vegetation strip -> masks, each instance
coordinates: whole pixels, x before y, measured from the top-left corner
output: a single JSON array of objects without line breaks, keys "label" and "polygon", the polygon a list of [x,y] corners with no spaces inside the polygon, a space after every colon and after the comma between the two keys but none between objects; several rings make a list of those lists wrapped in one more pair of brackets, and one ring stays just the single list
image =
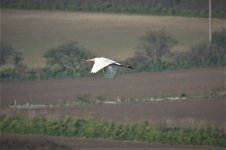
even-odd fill
[{"label": "vegetation strip", "polygon": [[[73,0],[75,1],[62,0],[58,1],[54,0],[16,0],[18,1],[10,0],[4,0],[0,3],[2,8],[14,8],[25,9],[48,10],[52,10],[75,11],[97,12],[114,13],[120,13],[135,14],[158,15],[184,16],[193,17],[197,17],[208,18],[208,7],[200,7],[203,5],[206,6],[208,2],[200,4],[201,6],[197,6],[192,8],[188,5],[192,5],[197,4],[194,2],[188,3],[184,0],[180,1],[173,0],[162,2],[164,1],[150,1],[140,0],[140,2],[135,0],[123,1],[119,0],[109,1],[102,0],[92,1],[85,1]],[[218,8],[214,8],[212,11],[212,16],[215,18],[225,18],[225,12]],[[212,1],[213,5],[218,5],[215,3],[219,3],[224,6],[224,1]]]},{"label": "vegetation strip", "polygon": [[[226,36],[226,30],[222,28],[222,30],[218,32],[214,32],[213,37],[212,43],[204,43],[193,47],[187,52],[172,52],[171,50],[173,46],[178,42],[174,39],[163,30],[155,31],[150,31],[142,37],[142,41],[139,47],[139,50],[135,53],[133,57],[129,58],[123,62],[123,64],[134,67],[133,71],[127,71],[123,70],[118,73],[139,72],[153,72],[167,70],[176,70],[194,68],[216,67],[221,66],[225,66],[226,62],[225,44]],[[24,80],[37,80],[53,78],[74,77],[89,76],[91,67],[89,63],[88,65],[85,60],[91,58],[95,55],[88,51],[77,42],[68,42],[68,43],[61,45],[58,47],[50,50],[45,53],[44,56],[46,59],[47,63],[46,67],[42,68],[32,69],[28,68],[23,62],[22,54],[16,51],[9,45],[5,43],[1,43],[0,51],[2,55],[0,60],[0,66],[7,64],[8,61],[12,61],[14,68],[7,68],[0,71],[0,80],[5,82],[9,81]]]},{"label": "vegetation strip", "polygon": [[73,137],[71,136],[81,137],[98,138],[120,140],[131,140],[151,142],[157,143],[180,144],[205,145],[210,145],[222,147],[226,147],[226,134],[213,127],[209,127],[205,129],[183,128],[169,128],[165,126],[154,126],[150,124],[146,121],[142,123],[116,123],[104,121],[98,121],[92,118],[88,119],[66,117],[62,120],[48,120],[43,117],[36,117],[31,119],[27,119],[20,116],[0,116],[0,127],[1,133],[9,133],[32,134],[45,134],[53,136],[66,136]]},{"label": "vegetation strip", "polygon": [[14,104],[13,104],[10,106],[11,108],[24,109],[43,108],[48,107],[48,108],[61,107],[72,107],[82,105],[89,105],[106,104],[110,105],[115,104],[127,103],[144,102],[164,101],[176,101],[187,100],[204,98],[209,99],[209,98],[224,97],[226,96],[226,92],[224,91],[215,91],[217,92],[213,92],[203,95],[196,95],[190,96],[185,93],[181,93],[180,96],[162,97],[157,97],[137,98],[124,98],[116,97],[115,99],[109,100],[108,100],[103,97],[99,96],[95,98],[93,98],[87,94],[80,94],[75,100],[69,101],[65,101],[60,99],[55,103],[47,105],[45,104],[33,104],[31,103],[19,104],[18,105],[16,100],[14,100]]}]

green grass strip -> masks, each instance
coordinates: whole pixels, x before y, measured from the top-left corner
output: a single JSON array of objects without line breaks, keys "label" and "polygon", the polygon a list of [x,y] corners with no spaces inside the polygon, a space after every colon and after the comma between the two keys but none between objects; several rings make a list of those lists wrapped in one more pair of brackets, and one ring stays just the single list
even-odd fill
[{"label": "green grass strip", "polygon": [[221,147],[226,147],[226,134],[213,127],[209,127],[205,129],[185,128],[171,128],[164,126],[156,125],[154,126],[148,123],[150,122],[134,123],[117,123],[106,121],[95,120],[91,118],[87,119],[78,118],[66,117],[62,120],[48,120],[43,117],[37,117],[30,119],[24,118],[20,116],[0,116],[0,129],[1,133],[8,133],[31,134],[44,134],[54,136],[66,136],[71,137],[73,136],[78,137],[97,138],[119,140],[131,140],[151,142],[155,143],[178,144],[206,145],[209,145]]}]

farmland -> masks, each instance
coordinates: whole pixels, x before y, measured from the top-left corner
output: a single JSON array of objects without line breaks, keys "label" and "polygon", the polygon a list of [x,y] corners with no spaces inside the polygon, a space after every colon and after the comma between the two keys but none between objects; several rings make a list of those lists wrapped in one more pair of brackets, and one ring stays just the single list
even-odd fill
[{"label": "farmland", "polygon": [[[92,117],[102,119],[109,119],[115,121],[143,121],[147,120],[155,122],[168,122],[175,126],[174,121],[183,125],[183,122],[193,122],[195,127],[213,123],[221,129],[224,129],[224,98],[226,97],[218,96],[219,92],[224,92],[225,90],[224,80],[225,76],[224,72],[225,68],[214,68],[210,69],[207,69],[180,71],[149,73],[129,74],[116,77],[114,80],[105,79],[100,77],[92,77],[68,79],[36,81],[32,81],[9,83],[3,83],[1,93],[2,96],[1,105],[7,107],[14,104],[15,99],[17,104],[17,105],[26,104],[38,104],[55,105],[59,104],[67,109],[62,108],[58,109],[57,108],[36,110],[32,110],[33,113],[26,112],[28,116],[32,114],[35,115],[42,114],[51,118],[61,118],[67,115],[86,117]],[[73,103],[85,93],[91,100],[96,98],[103,99],[107,101],[122,101],[122,104],[103,104],[78,106]],[[184,94],[188,99],[179,101],[171,101],[169,100],[157,102],[139,101],[154,97],[158,98],[159,97],[179,96]],[[129,98],[137,98],[138,102],[133,103],[133,101],[125,102]]]},{"label": "farmland", "polygon": [[[44,116],[48,119],[53,120],[63,119],[66,116],[89,118],[93,118],[97,120],[107,120],[122,123],[136,123],[147,121],[152,124],[171,127],[194,128],[206,128],[211,125],[222,131],[225,131],[225,94],[221,95],[220,92],[225,92],[225,87],[224,83],[225,75],[225,68],[210,68],[208,69],[198,69],[179,71],[149,73],[129,74],[118,76],[113,80],[109,79],[105,79],[97,76],[83,78],[34,81],[29,81],[9,83],[2,83],[1,88],[1,103],[2,107],[1,114],[13,115],[15,114],[24,116],[27,118],[32,118],[38,116]],[[29,147],[24,141],[29,138],[30,144],[34,146],[39,142],[47,147],[58,147],[67,146],[76,148],[81,147],[85,148],[89,147],[96,148],[108,146],[112,148],[116,145],[120,148],[128,148],[132,144],[136,148],[174,148],[183,148],[202,149],[202,146],[176,145],[165,145],[152,143],[134,142],[121,142],[108,140],[59,137],[40,136],[28,135],[24,136],[14,135],[3,135],[0,142],[4,145],[14,140],[14,144]],[[74,105],[72,102],[76,100],[84,91],[90,98],[101,97],[105,100],[109,101],[114,100],[121,100],[121,103],[113,104],[96,104]],[[11,107],[16,99],[17,105],[45,104],[47,107],[39,108],[8,108],[11,104]],[[177,100],[147,101],[141,101],[151,97],[160,98],[170,96],[180,96],[185,95]],[[138,101],[122,101],[130,97],[137,98]],[[59,100],[62,100],[59,106]]]},{"label": "farmland", "polygon": [[[139,43],[140,37],[150,30],[158,30],[163,29],[179,42],[178,43],[173,50],[182,51],[188,50],[189,47],[208,40],[208,19],[202,18],[177,17],[163,16],[152,16],[138,15],[116,14],[88,13],[61,12],[53,11],[34,11],[10,9],[2,9],[1,11],[2,21],[2,36],[1,40],[12,45],[17,50],[23,52],[25,64],[31,67],[41,67],[45,66],[45,61],[43,57],[43,54],[50,49],[54,48],[68,41],[77,41],[87,49],[99,55],[121,60],[129,57],[133,55]],[[213,19],[213,30],[219,30],[224,28],[225,19]]]},{"label": "farmland", "polygon": [[[192,69],[175,71],[147,72],[120,73],[113,79],[103,78],[101,72],[96,75],[83,77],[54,79],[48,78],[39,78],[35,81],[14,81],[1,83],[0,124],[1,133],[0,140],[0,147],[6,148],[32,148],[36,149],[76,148],[80,149],[131,148],[139,149],[156,148],[162,149],[175,148],[208,149],[213,148],[206,145],[224,147],[226,146],[224,142],[226,138],[225,113],[225,66],[221,67],[209,68],[200,68],[196,66]],[[192,46],[208,41],[208,19],[204,18],[139,15],[74,12],[29,10],[9,9],[1,9],[1,15],[2,37],[0,42],[5,42],[13,46],[15,50],[23,53],[25,65],[31,68],[42,68],[47,67],[43,54],[49,50],[69,41],[78,41],[81,46],[96,54],[118,60],[124,60],[134,54],[140,41],[140,37],[150,30],[157,31],[163,29],[179,42],[172,51],[187,51]],[[213,19],[213,31],[221,30],[225,25],[225,19]],[[204,146],[183,145],[185,144],[204,145]],[[174,144],[169,145],[161,143]]]},{"label": "farmland", "polygon": [[199,146],[181,145],[173,146],[175,145],[159,144],[154,144],[142,142],[138,142],[136,141],[132,142],[124,141],[125,142],[119,141],[108,140],[94,139],[89,139],[70,137],[58,137],[39,135],[16,135],[11,134],[7,135],[2,135],[0,138],[0,142],[1,148],[8,150],[16,148],[15,147],[24,149],[29,147],[30,148],[37,150],[41,148],[42,149],[80,149],[87,150],[91,149],[95,150],[104,149],[114,150],[112,149],[122,150],[129,149],[138,150],[157,149],[170,149],[168,148],[185,150],[190,149],[196,150],[207,149],[213,149],[213,147],[207,146]]}]

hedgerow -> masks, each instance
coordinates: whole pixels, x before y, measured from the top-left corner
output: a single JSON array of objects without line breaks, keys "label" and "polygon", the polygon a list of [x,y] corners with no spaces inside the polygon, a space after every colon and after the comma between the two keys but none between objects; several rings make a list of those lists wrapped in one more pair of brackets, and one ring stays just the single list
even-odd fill
[{"label": "hedgerow", "polygon": [[[14,8],[25,9],[48,10],[52,10],[75,11],[82,11],[95,12],[120,13],[137,14],[160,15],[182,16],[197,17],[204,17],[204,18],[208,17],[208,9],[206,6],[209,2],[201,2],[206,7],[202,7],[200,4],[195,7],[191,8],[190,4],[197,4],[193,2],[190,3],[185,1],[172,0],[168,1],[162,1],[148,0],[150,1],[142,0],[129,0],[125,1],[119,0],[110,1],[102,0],[89,1],[73,0],[75,1],[67,0],[1,0],[1,8]],[[212,12],[212,16],[218,18],[225,18],[225,10],[213,7]],[[213,6],[220,5],[215,3],[226,4],[222,1],[212,1]]]},{"label": "hedgerow", "polygon": [[[194,68],[217,67],[221,67],[226,65],[226,55],[225,51],[226,31],[224,28],[222,31],[214,32],[213,35],[213,39],[212,43],[203,43],[196,45],[192,47],[188,51],[184,52],[172,52],[171,49],[178,42],[168,35],[164,30],[156,31],[149,31],[146,35],[142,37],[141,42],[136,53],[131,57],[120,63],[130,66],[133,66],[134,70],[129,70],[123,69],[119,70],[119,74],[121,73],[136,72],[152,72],[170,70],[176,70]],[[90,70],[93,64],[86,63],[86,59],[95,57],[95,55],[91,53],[83,47],[82,47],[76,42],[69,42],[54,48],[46,52],[44,55],[47,61],[47,65],[43,68],[29,69],[22,61],[23,59],[16,63],[13,63],[14,68],[8,68],[0,70],[0,81],[4,81],[29,80],[39,80],[53,78],[81,77],[90,75]],[[16,58],[21,55],[16,55],[12,58]],[[2,52],[4,47],[1,47]]]},{"label": "hedgerow", "polygon": [[131,140],[151,142],[157,143],[178,144],[206,145],[209,145],[222,147],[226,147],[226,134],[213,127],[209,127],[205,129],[185,128],[170,128],[166,126],[151,125],[150,123],[146,121],[141,123],[115,123],[113,122],[96,120],[91,118],[87,119],[78,118],[66,117],[62,120],[48,120],[43,117],[37,117],[29,119],[18,116],[0,116],[0,129],[1,133],[9,133],[32,134],[44,134],[54,136],[82,137],[91,138],[98,138],[118,140]]}]

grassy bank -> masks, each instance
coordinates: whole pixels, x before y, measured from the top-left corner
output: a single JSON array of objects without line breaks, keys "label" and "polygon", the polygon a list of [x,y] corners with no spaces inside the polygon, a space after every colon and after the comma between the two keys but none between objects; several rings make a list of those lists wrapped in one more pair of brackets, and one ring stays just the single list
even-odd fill
[{"label": "grassy bank", "polygon": [[89,119],[76,118],[66,117],[62,120],[48,120],[43,117],[38,117],[30,119],[23,118],[19,116],[0,116],[0,129],[2,133],[9,133],[32,134],[45,134],[53,136],[66,136],[73,137],[71,136],[81,137],[98,138],[120,140],[128,140],[145,141],[153,143],[183,144],[202,145],[212,145],[222,147],[226,147],[225,141],[226,139],[226,134],[221,132],[217,129],[213,127],[209,127],[206,129],[180,128],[169,128],[163,125],[155,126],[152,125],[147,122],[139,123],[130,123],[132,124],[124,123],[117,123],[102,121],[98,121],[91,118]]}]

